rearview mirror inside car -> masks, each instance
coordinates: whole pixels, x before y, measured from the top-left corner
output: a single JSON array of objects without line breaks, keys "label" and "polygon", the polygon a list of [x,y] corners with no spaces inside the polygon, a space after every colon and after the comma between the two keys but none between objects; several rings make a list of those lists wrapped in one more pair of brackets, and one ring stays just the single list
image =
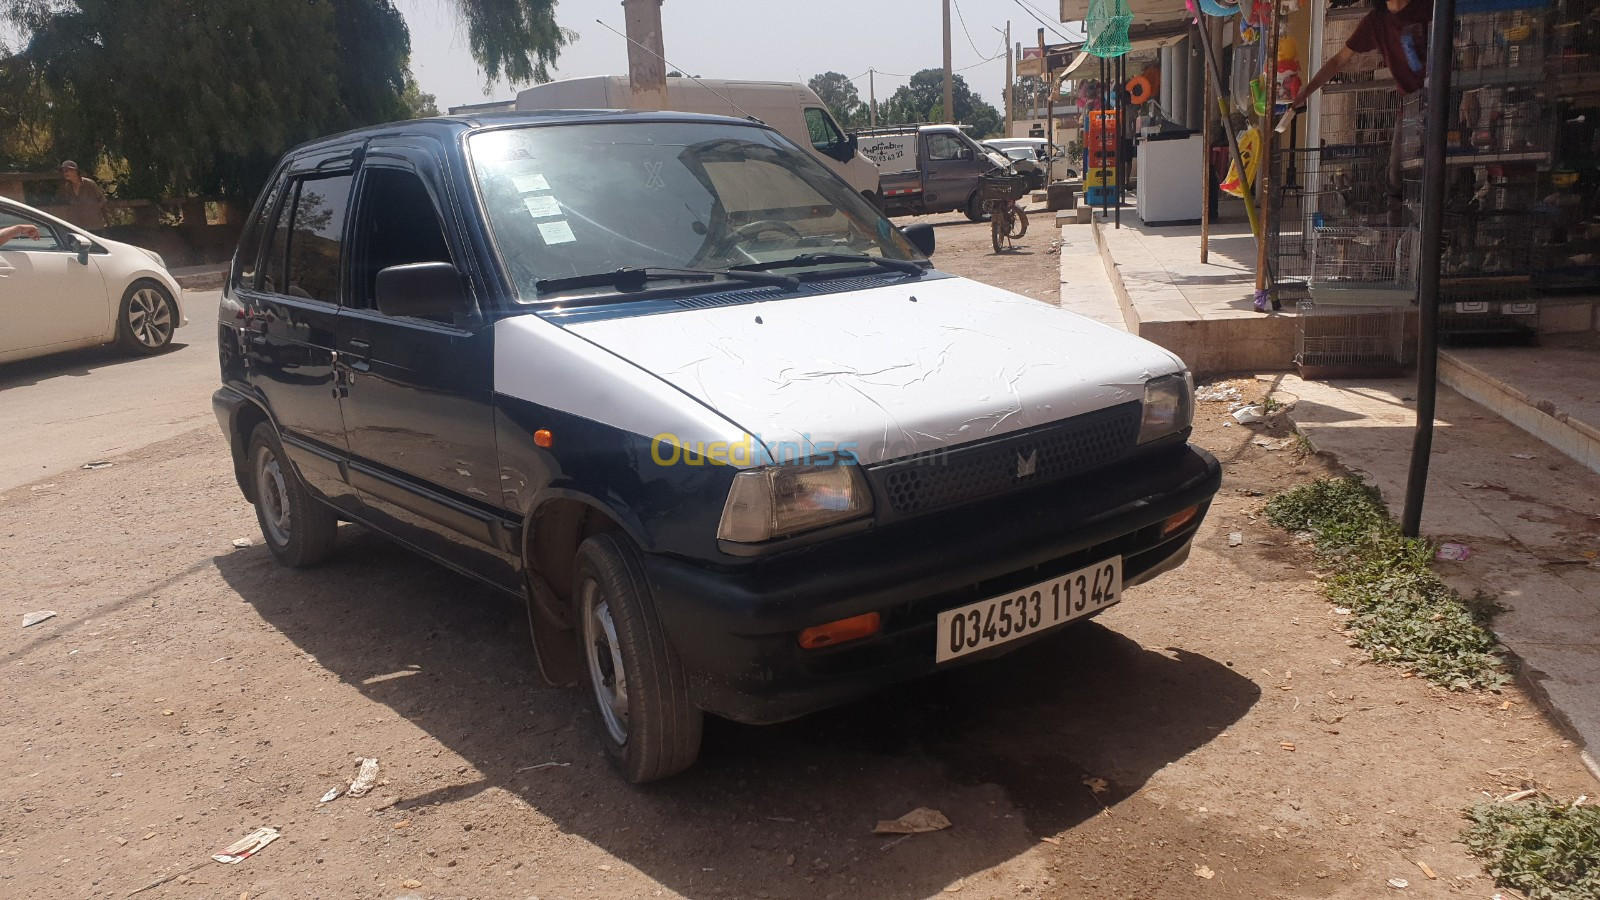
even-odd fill
[{"label": "rearview mirror inside car", "polygon": [[449,319],[467,311],[467,297],[460,273],[455,266],[447,262],[426,262],[391,266],[378,272],[376,280],[376,300],[379,311],[385,315]]}]

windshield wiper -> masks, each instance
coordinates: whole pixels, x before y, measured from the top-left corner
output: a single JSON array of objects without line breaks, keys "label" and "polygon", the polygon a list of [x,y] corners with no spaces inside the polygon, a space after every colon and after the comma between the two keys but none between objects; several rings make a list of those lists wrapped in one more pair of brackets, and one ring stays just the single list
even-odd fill
[{"label": "windshield wiper", "polygon": [[792,276],[733,270],[655,267],[624,267],[613,271],[537,280],[534,285],[537,292],[541,294],[586,287],[613,287],[625,291],[642,290],[649,281],[670,279],[689,280],[712,280],[720,278],[766,285],[779,285],[793,289],[798,286],[799,280]]},{"label": "windshield wiper", "polygon": [[801,267],[814,264],[839,263],[866,263],[905,273],[920,275],[928,270],[923,264],[915,261],[884,258],[865,254],[824,252],[804,254],[787,259],[745,264],[730,267],[735,270],[758,271],[781,268]]}]

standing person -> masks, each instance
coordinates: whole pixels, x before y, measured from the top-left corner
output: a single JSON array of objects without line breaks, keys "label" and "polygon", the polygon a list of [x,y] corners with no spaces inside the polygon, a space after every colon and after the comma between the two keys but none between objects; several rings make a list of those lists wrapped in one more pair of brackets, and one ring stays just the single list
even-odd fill
[{"label": "standing person", "polygon": [[106,200],[103,192],[96,182],[82,176],[77,164],[71,160],[64,160],[59,167],[63,180],[62,196],[66,199],[67,209],[64,218],[71,223],[96,234],[103,232],[106,227]]},{"label": "standing person", "polygon": [[[1421,90],[1425,80],[1430,26],[1433,12],[1431,0],[1371,0],[1372,9],[1361,21],[1343,48],[1325,63],[1303,87],[1293,101],[1293,106],[1298,107],[1344,68],[1355,54],[1377,50],[1394,79],[1396,90],[1402,97]],[[1391,225],[1398,225],[1404,198],[1404,189],[1401,177],[1401,143],[1398,123],[1392,136],[1388,172],[1389,212]]]}]

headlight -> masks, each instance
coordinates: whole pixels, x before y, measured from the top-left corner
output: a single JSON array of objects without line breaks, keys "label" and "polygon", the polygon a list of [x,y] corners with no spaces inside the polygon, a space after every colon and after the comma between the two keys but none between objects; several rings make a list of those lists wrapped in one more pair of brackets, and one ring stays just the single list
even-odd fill
[{"label": "headlight", "polygon": [[718,529],[718,537],[724,540],[746,543],[758,542],[864,516],[871,511],[870,494],[856,465],[842,463],[823,466],[774,466],[740,472],[734,479]]},{"label": "headlight", "polygon": [[1143,405],[1143,415],[1139,442],[1144,443],[1181,432],[1192,424],[1193,408],[1193,385],[1192,376],[1188,371],[1152,379],[1146,383]]},{"label": "headlight", "polygon": [[142,248],[138,248],[145,254],[160,268],[164,270],[167,268],[162,257],[157,253],[148,249]]}]

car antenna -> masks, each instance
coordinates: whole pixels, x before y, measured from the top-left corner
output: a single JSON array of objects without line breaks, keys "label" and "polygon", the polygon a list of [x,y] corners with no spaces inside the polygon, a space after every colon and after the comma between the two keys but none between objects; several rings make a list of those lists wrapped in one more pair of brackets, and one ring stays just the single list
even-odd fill
[{"label": "car antenna", "polygon": [[[660,60],[668,66],[680,72],[684,70],[674,65],[662,55],[597,18],[596,22],[631,43]],[[761,120],[745,111],[727,97],[706,85],[699,79],[688,76],[684,77],[712,93],[748,119],[763,124]]]}]

